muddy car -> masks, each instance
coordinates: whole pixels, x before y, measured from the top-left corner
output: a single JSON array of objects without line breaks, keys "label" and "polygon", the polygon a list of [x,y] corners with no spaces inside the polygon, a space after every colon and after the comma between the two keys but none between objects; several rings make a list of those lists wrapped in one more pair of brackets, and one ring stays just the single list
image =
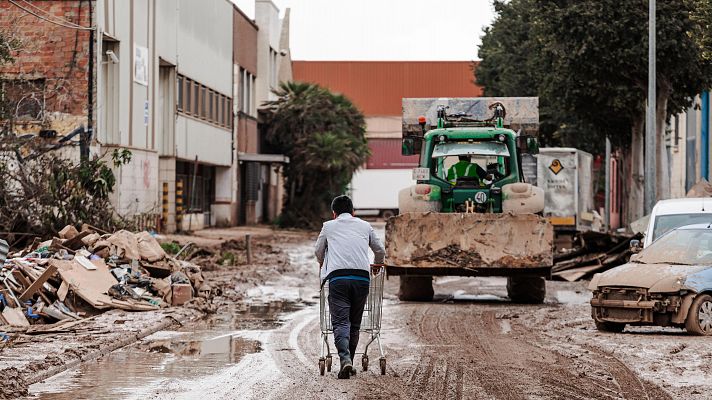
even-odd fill
[{"label": "muddy car", "polygon": [[595,275],[589,285],[589,289],[594,292],[591,300],[592,316],[599,331],[620,332],[628,325],[650,325],[684,327],[689,333],[699,335],[712,335],[712,224],[686,226],[674,230],[664,235],[637,254],[633,255],[629,263]]}]

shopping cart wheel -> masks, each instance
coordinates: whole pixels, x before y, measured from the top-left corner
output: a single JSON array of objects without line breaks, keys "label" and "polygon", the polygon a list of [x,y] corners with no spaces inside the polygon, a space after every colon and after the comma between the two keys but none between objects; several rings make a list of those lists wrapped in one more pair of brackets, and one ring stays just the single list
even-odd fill
[{"label": "shopping cart wheel", "polygon": [[326,366],[324,358],[319,360],[319,365],[320,375],[325,375],[325,366]]},{"label": "shopping cart wheel", "polygon": [[368,356],[364,355],[362,358],[362,367],[363,371],[367,371],[368,369],[368,365],[369,361]]},{"label": "shopping cart wheel", "polygon": [[331,372],[332,366],[332,356],[327,356],[326,359],[326,370],[327,372]]},{"label": "shopping cart wheel", "polygon": [[386,373],[386,359],[384,358],[380,358],[379,363],[380,363],[381,375],[385,375]]}]

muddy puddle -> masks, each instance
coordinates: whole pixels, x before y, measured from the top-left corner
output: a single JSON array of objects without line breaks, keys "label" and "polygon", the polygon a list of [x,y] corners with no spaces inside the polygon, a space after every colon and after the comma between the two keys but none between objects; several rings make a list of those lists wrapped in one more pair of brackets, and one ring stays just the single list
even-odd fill
[{"label": "muddy puddle", "polygon": [[591,296],[591,292],[582,290],[557,290],[554,295],[559,304],[578,305],[583,305],[590,304]]},{"label": "muddy puddle", "polygon": [[260,342],[249,338],[251,331],[261,331],[273,329],[280,325],[286,315],[304,307],[302,303],[274,301],[269,303],[245,305],[209,318],[196,324],[173,331],[161,331],[147,337],[135,344],[114,352],[98,360],[89,362],[30,387],[31,399],[105,399],[132,398],[138,392],[145,392],[147,388],[160,387],[161,383],[202,377],[238,363],[244,356],[261,350]]}]

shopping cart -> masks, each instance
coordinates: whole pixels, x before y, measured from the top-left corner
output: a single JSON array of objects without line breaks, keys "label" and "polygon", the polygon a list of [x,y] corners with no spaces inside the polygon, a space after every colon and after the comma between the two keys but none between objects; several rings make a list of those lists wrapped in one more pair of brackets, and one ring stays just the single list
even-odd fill
[{"label": "shopping cart", "polygon": [[[362,354],[362,370],[367,372],[369,364],[368,350],[370,345],[375,341],[377,343],[380,355],[379,362],[381,375],[385,375],[386,371],[386,359],[380,339],[383,292],[385,268],[381,266],[372,266],[371,271],[369,292],[361,323],[360,332],[370,335],[363,351],[355,354]],[[320,309],[321,349],[319,361],[319,370],[321,375],[325,375],[325,371],[331,371],[332,365],[332,355],[331,348],[329,344],[329,336],[333,336],[333,332],[329,310],[327,297],[328,293],[328,280],[322,286],[320,292]]]}]

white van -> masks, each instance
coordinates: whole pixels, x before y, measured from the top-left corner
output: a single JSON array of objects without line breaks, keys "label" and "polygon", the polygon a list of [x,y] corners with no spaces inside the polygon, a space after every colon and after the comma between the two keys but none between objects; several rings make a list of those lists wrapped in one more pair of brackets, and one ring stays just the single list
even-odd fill
[{"label": "white van", "polygon": [[646,247],[668,231],[682,226],[707,223],[712,225],[712,198],[682,198],[678,199],[660,200],[653,208],[648,224],[642,246]]}]

